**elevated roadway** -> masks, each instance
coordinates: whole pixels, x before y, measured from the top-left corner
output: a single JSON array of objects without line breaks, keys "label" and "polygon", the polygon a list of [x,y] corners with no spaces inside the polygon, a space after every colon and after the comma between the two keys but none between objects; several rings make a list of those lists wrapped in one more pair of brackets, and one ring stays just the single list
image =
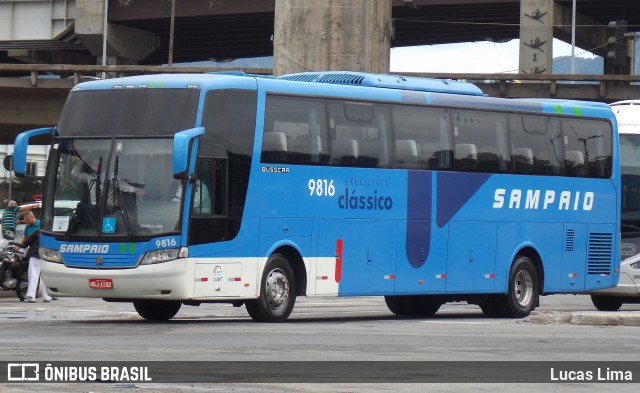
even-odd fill
[{"label": "elevated roadway", "polygon": [[[0,16],[6,20],[0,28],[0,63],[49,63],[96,64],[96,57],[102,50],[102,2],[94,0],[7,0],[0,3]],[[177,0],[175,10],[173,62],[186,62],[213,59],[219,60],[263,56],[270,56],[273,52],[274,16],[275,0]],[[501,43],[519,37],[521,0],[392,0],[392,47],[398,47],[489,40]],[[167,62],[171,23],[171,1],[145,0],[108,0],[109,42],[109,56],[117,55],[123,58],[115,64],[162,64]],[[578,0],[577,5],[578,14],[576,39],[579,47],[601,54],[606,50],[602,45],[606,43],[606,26],[611,20],[628,20],[630,31],[640,30],[640,5],[637,0]],[[554,0],[554,36],[568,42],[571,34],[571,0]],[[38,34],[35,19],[25,19],[27,14],[39,3],[52,9],[50,27]],[[65,12],[54,11],[65,6]]]},{"label": "elevated roadway", "polygon": [[[0,0],[0,17],[9,16],[0,26],[0,139],[9,144],[17,132],[30,128],[56,123],[68,90],[84,77],[99,75],[104,69],[112,75],[163,72],[205,72],[211,68],[175,68],[153,66],[166,63],[168,56],[171,8],[171,1],[143,0],[108,0],[108,42],[109,64],[139,64],[126,66],[96,67],[97,54],[101,52],[104,3],[98,0]],[[234,58],[273,55],[273,45],[275,0],[178,0],[175,7],[174,63],[211,59],[221,60]],[[392,0],[392,47],[484,40],[499,42],[518,38],[522,0]],[[476,81],[488,95],[510,97],[547,97],[612,101],[640,96],[634,77],[610,76],[539,76],[523,74],[499,75],[455,75],[431,74],[430,76]],[[577,45],[603,55],[607,38],[607,25],[610,21],[624,19],[629,22],[629,31],[640,30],[640,6],[637,0],[578,0]],[[553,4],[553,36],[568,41],[571,23],[571,0],[556,0]],[[51,8],[51,26],[40,32],[28,8],[47,3]],[[567,84],[568,80],[590,83]],[[271,73],[270,69],[257,73]]]},{"label": "elevated roadway", "polygon": [[[112,66],[0,64],[0,75],[4,72],[19,73],[24,77],[0,78],[0,144],[11,144],[18,133],[27,129],[56,124],[67,94],[74,85],[89,78],[85,75],[98,75],[104,71],[112,77],[138,74],[183,72],[198,73],[224,70],[205,67]],[[404,73],[406,75],[436,78],[465,80],[474,82],[488,95],[499,97],[521,98],[534,97],[591,100],[611,102],[632,97],[640,97],[640,76],[606,75],[545,75],[523,74],[454,74],[432,73]],[[243,69],[246,73],[257,74],[271,74],[271,69]]]}]

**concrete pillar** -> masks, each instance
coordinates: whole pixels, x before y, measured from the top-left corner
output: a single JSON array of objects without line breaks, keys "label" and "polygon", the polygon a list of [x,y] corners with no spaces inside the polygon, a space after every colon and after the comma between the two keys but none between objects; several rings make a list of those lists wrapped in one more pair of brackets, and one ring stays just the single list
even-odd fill
[{"label": "concrete pillar", "polygon": [[553,53],[552,49],[553,43],[553,20],[554,0],[521,0],[520,15],[520,38],[519,61],[519,70],[521,73],[536,74],[552,74],[552,69]]},{"label": "concrete pillar", "polygon": [[[108,24],[107,29],[107,55],[109,59],[118,59],[118,64],[131,64],[141,61],[159,46],[160,38],[153,33],[122,25]],[[76,7],[75,16],[75,33],[93,55],[101,59],[103,50],[104,18],[104,0],[75,0]]]},{"label": "concrete pillar", "polygon": [[390,44],[392,27],[391,16],[392,0],[275,0],[275,7],[273,71],[276,76],[288,73],[321,70],[344,70],[381,73],[389,73]]}]

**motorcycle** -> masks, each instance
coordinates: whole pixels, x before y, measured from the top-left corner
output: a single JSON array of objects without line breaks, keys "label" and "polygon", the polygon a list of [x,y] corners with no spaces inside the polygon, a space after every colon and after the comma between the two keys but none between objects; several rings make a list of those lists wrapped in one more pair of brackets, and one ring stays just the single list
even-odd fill
[{"label": "motorcycle", "polygon": [[0,290],[9,291],[13,290],[20,301],[24,301],[28,287],[28,266],[29,262],[26,256],[26,250],[21,248],[16,250],[12,242],[5,239],[0,240]]}]

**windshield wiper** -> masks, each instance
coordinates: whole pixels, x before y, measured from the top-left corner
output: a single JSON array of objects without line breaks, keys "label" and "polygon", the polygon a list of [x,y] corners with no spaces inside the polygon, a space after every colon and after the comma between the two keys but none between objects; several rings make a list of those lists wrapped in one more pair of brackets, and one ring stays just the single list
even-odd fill
[{"label": "windshield wiper", "polygon": [[113,179],[110,179],[111,186],[113,187],[113,196],[117,201],[117,205],[120,209],[127,233],[132,239],[135,239],[135,233],[134,229],[133,224],[125,203],[125,199],[121,190],[120,186],[120,182],[118,174],[119,164],[119,158],[118,156],[115,157],[114,174]]}]

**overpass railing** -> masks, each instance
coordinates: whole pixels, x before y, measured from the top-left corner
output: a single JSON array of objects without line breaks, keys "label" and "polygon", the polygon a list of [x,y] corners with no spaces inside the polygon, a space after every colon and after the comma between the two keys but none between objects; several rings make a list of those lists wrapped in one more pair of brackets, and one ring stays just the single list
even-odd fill
[{"label": "overpass railing", "polygon": [[[391,72],[400,75],[469,81],[476,84],[486,93],[491,96],[521,98],[532,97],[539,97],[611,101],[632,98],[640,98],[640,75],[522,74],[438,73]],[[58,88],[69,89],[76,84],[89,79],[118,77],[143,74],[166,73],[199,73],[221,71],[242,71],[248,74],[271,75],[273,69],[263,68],[229,68],[194,66],[174,66],[112,65],[103,66],[99,65],[0,64],[0,88]]]}]

